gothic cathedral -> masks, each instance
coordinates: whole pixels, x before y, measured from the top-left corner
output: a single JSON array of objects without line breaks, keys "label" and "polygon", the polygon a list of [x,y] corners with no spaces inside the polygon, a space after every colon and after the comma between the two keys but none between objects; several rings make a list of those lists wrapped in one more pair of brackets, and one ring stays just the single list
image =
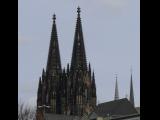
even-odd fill
[{"label": "gothic cathedral", "polygon": [[37,110],[42,110],[42,106],[49,106],[45,108],[45,112],[50,113],[61,114],[72,115],[81,116],[82,114],[88,110],[93,110],[96,106],[97,99],[96,92],[96,88],[94,72],[91,69],[90,62],[88,65],[87,63],[85,50],[83,34],[81,21],[80,14],[80,9],[78,6],[77,13],[77,18],[75,31],[73,49],[72,53],[71,64],[67,64],[67,68],[62,69],[60,55],[58,40],[57,34],[56,21],[56,17],[57,16],[53,15],[53,24],[52,28],[50,44],[46,69],[47,70],[43,69],[42,74],[42,75],[39,79],[39,83],[37,95]]}]

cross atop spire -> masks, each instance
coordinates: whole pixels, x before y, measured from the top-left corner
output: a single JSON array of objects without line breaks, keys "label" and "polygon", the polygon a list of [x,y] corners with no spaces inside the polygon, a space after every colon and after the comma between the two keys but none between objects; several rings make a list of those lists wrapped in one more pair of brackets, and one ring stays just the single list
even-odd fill
[{"label": "cross atop spire", "polygon": [[52,17],[53,21],[54,23],[56,19],[56,16],[57,15],[53,14],[53,19]]},{"label": "cross atop spire", "polygon": [[78,5],[77,12],[79,15],[81,11],[79,6]]},{"label": "cross atop spire", "polygon": [[116,78],[115,91],[115,98],[113,99],[118,100],[119,99],[119,95],[118,86],[117,75],[116,73]]}]

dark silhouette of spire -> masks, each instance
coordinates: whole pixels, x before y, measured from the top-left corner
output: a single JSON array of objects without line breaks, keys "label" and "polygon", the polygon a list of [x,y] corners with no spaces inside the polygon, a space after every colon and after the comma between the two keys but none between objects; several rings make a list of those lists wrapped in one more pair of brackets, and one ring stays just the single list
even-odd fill
[{"label": "dark silhouette of spire", "polygon": [[80,15],[80,9],[78,6],[77,11],[78,15],[77,16],[77,20],[75,32],[74,41],[72,56],[71,63],[71,71],[78,70],[76,69],[80,70],[85,71],[87,70],[87,68],[86,56],[84,43],[83,36],[82,27]]},{"label": "dark silhouette of spire", "polygon": [[93,70],[92,81],[92,87],[95,88],[96,88],[95,79],[94,71]]},{"label": "dark silhouette of spire", "polygon": [[41,92],[42,88],[42,84],[41,77],[39,79],[38,92]]},{"label": "dark silhouette of spire", "polygon": [[42,85],[41,76],[39,79],[38,89],[37,98],[37,106],[41,105],[42,103]]},{"label": "dark silhouette of spire", "polygon": [[134,106],[135,106],[134,101],[134,97],[133,84],[132,76],[132,72],[131,70],[131,75],[130,88],[130,101],[133,105]]},{"label": "dark silhouette of spire", "polygon": [[94,72],[93,70],[92,81],[91,86],[92,96],[91,94],[92,99],[92,103],[93,107],[95,107],[97,102],[96,88],[95,77]]},{"label": "dark silhouette of spire", "polygon": [[90,73],[91,71],[91,66],[89,61],[88,70]]},{"label": "dark silhouette of spire", "polygon": [[115,95],[114,100],[118,100],[119,98],[118,83],[117,79],[117,75],[116,73],[116,78],[115,91]]},{"label": "dark silhouette of spire", "polygon": [[56,21],[56,16],[54,13],[53,18],[53,22],[51,36],[50,44],[49,49],[48,59],[47,64],[46,71],[47,75],[52,76],[57,73],[60,73],[61,71],[61,65],[60,54],[58,41],[57,32],[56,24],[55,19]]},{"label": "dark silhouette of spire", "polygon": [[91,87],[92,89],[92,97],[96,97],[96,88],[95,77],[94,72],[93,70],[92,79]]},{"label": "dark silhouette of spire", "polygon": [[89,61],[88,70],[89,77],[91,80],[91,66]]},{"label": "dark silhouette of spire", "polygon": [[66,70],[67,74],[69,74],[70,69],[69,64],[68,62],[67,67],[67,72]]},{"label": "dark silhouette of spire", "polygon": [[42,83],[45,84],[46,83],[45,78],[46,74],[44,69],[43,67],[42,74]]},{"label": "dark silhouette of spire", "polygon": [[44,67],[42,71],[42,76],[45,76],[45,72]]}]

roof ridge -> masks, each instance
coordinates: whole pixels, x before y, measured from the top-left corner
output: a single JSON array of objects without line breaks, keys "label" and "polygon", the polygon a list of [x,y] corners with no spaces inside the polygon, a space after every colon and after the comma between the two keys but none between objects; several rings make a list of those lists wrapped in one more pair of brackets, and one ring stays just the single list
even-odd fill
[{"label": "roof ridge", "polygon": [[128,102],[128,99],[126,98],[120,98],[122,99],[114,100],[110,101],[98,104],[97,106],[100,105],[112,102],[116,101],[127,100]]}]

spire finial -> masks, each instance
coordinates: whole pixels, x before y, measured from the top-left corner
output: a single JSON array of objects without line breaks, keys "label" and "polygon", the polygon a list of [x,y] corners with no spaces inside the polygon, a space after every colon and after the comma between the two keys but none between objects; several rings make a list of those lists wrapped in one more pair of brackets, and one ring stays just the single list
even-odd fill
[{"label": "spire finial", "polygon": [[79,15],[81,11],[79,6],[78,5],[77,12]]},{"label": "spire finial", "polygon": [[52,18],[55,23],[56,17],[56,16],[57,15],[53,14],[53,18]]}]

